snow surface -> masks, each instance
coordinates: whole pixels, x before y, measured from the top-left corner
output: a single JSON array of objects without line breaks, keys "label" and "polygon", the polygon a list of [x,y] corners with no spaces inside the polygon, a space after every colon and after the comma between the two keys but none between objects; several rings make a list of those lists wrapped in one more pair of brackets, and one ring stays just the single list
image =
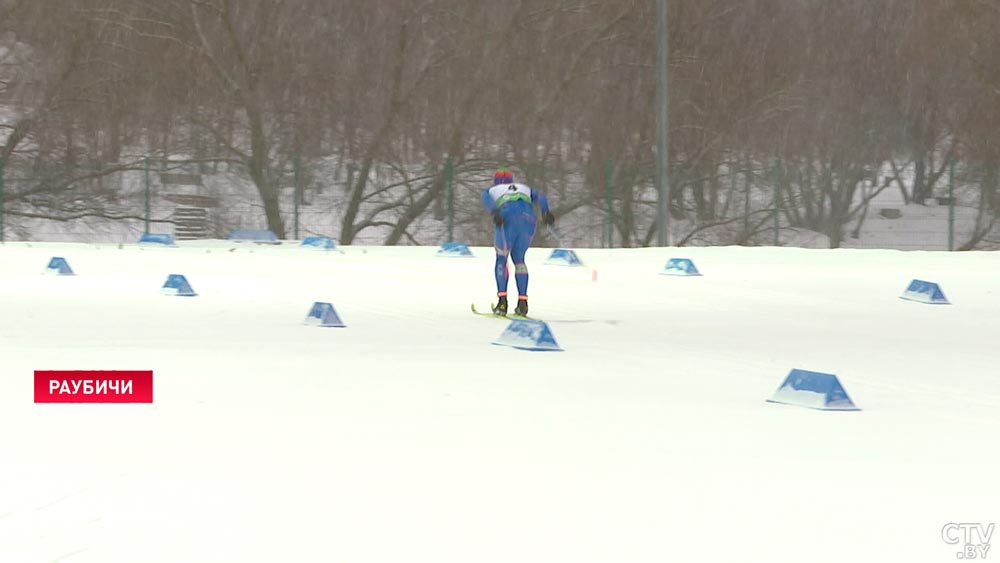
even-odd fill
[{"label": "snow surface", "polygon": [[[543,266],[548,248],[529,251],[531,314],[546,320],[565,353],[538,353],[491,345],[506,322],[470,314],[469,302],[488,305],[494,292],[492,251],[477,247],[472,259],[437,258],[432,247],[346,247],[334,252],[202,241],[164,249],[48,243],[7,243],[0,253],[0,562],[499,562],[831,561],[953,562],[961,548],[941,541],[945,523],[1000,521],[1000,263],[996,254],[755,248],[684,248],[704,277],[659,276],[674,249],[577,250],[587,268]],[[33,404],[33,369],[154,369],[153,405]],[[861,412],[827,412],[766,402],[793,367],[836,374]],[[932,306],[898,299],[913,278],[938,282],[954,305]],[[314,301],[332,302],[348,328],[327,329],[302,324]],[[168,274],[185,274],[198,297],[168,297],[159,293]],[[65,256],[76,277],[41,275],[51,256]]]}]

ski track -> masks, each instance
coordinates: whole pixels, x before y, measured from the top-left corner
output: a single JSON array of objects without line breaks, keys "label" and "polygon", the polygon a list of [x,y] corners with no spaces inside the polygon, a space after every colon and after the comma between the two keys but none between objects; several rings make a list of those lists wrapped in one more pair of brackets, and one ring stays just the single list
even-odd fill
[{"label": "ski track", "polygon": [[[0,562],[352,561],[427,562],[898,561],[953,561],[961,547],[944,544],[940,529],[947,523],[1000,521],[1000,367],[1000,292],[997,254],[769,248],[576,249],[585,267],[544,266],[549,248],[529,250],[531,316],[547,320],[564,353],[527,352],[491,345],[507,322],[472,315],[468,303],[487,308],[495,295],[492,248],[473,248],[474,258],[440,258],[428,247],[345,247],[335,252],[201,240],[170,249],[59,243],[0,244]],[[153,405],[37,405],[32,402],[33,369],[154,369]],[[793,367],[837,374],[861,412],[824,412],[765,402]],[[911,279],[938,281],[953,306],[930,306],[898,299]],[[301,324],[314,300],[332,302],[348,328],[316,328]],[[158,289],[172,272],[186,275],[198,297],[162,297]],[[660,276],[670,257],[692,258],[703,277]],[[51,256],[65,256],[77,276],[40,275]]]}]

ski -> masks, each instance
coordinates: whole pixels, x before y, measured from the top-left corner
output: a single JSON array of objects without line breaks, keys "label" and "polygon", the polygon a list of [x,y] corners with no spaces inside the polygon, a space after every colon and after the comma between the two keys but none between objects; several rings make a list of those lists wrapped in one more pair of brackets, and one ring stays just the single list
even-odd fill
[{"label": "ski", "polygon": [[517,320],[540,320],[535,318],[515,314],[511,313],[507,315],[497,315],[490,310],[490,312],[482,312],[477,309],[474,303],[471,306],[472,312],[477,315],[486,317],[490,317],[498,319]]}]

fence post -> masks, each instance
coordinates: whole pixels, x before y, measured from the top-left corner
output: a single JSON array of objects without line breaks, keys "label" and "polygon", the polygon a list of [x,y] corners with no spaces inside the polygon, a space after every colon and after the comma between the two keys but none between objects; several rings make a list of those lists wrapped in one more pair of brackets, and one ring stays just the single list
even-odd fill
[{"label": "fence post", "polygon": [[613,202],[613,190],[614,164],[613,160],[609,158],[606,164],[606,201],[608,214],[607,235],[607,248],[613,248],[614,217]]},{"label": "fence post", "polygon": [[454,169],[453,163],[450,155],[446,161],[446,175],[445,180],[446,184],[447,204],[447,214],[448,218],[447,227],[447,241],[454,241],[454,189],[453,185]]},{"label": "fence post", "polygon": [[150,229],[150,167],[149,158],[147,155],[144,159],[144,233],[149,235]]},{"label": "fence post", "polygon": [[294,192],[293,196],[294,204],[294,240],[299,240],[300,212],[299,208],[301,197],[300,174],[300,160],[298,154],[296,154],[293,164],[294,185],[293,188]]},{"label": "fence post", "polygon": [[744,207],[744,232],[746,233],[749,241],[750,225],[751,195],[751,191],[753,183],[753,172],[749,162],[747,162],[744,172],[745,182]]},{"label": "fence post", "polygon": [[4,180],[5,174],[5,160],[0,156],[0,243],[5,243],[4,228],[4,198],[5,184]]},{"label": "fence post", "polygon": [[948,222],[948,251],[954,251],[954,214],[955,210],[954,193],[955,159],[953,155],[949,161],[948,196],[949,207]]},{"label": "fence post", "polygon": [[774,181],[773,198],[773,219],[774,223],[773,246],[779,246],[780,203],[781,185],[781,167],[780,158],[776,158],[774,163],[773,172]]}]

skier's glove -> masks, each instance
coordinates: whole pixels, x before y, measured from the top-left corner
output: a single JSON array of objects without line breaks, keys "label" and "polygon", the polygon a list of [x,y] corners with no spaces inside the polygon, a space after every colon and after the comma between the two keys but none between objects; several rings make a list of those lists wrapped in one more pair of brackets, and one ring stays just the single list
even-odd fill
[{"label": "skier's glove", "polygon": [[543,223],[547,226],[551,226],[555,223],[555,219],[554,215],[550,212],[545,212],[543,215]]},{"label": "skier's glove", "polygon": [[492,212],[492,216],[494,224],[499,227],[504,225],[504,221],[498,209],[497,209]]}]

